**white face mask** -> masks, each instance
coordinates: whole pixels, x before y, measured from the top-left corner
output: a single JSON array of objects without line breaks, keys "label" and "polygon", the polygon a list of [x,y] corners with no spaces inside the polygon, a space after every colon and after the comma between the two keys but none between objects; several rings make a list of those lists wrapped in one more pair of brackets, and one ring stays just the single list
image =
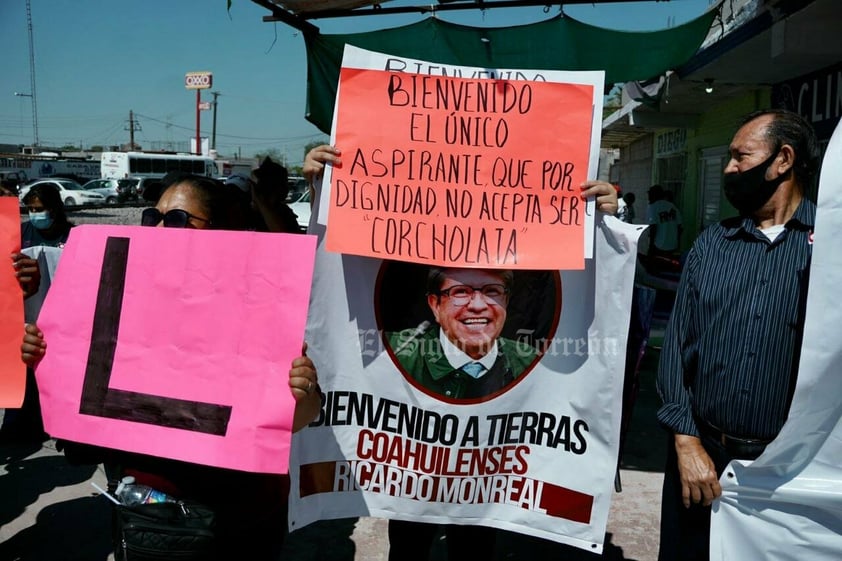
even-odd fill
[{"label": "white face mask", "polygon": [[50,212],[45,210],[41,212],[29,212],[29,218],[30,222],[35,228],[39,230],[43,230],[47,229],[51,227],[53,223],[53,219],[50,215]]}]

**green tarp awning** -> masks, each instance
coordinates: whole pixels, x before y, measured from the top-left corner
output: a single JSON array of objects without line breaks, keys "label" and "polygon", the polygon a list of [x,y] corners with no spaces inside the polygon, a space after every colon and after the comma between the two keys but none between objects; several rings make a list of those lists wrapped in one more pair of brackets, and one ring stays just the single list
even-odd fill
[{"label": "green tarp awning", "polygon": [[346,43],[368,50],[437,63],[488,68],[555,70],[605,70],[607,84],[647,79],[675,68],[689,60],[703,42],[716,14],[716,10],[710,10],[698,18],[680,26],[655,32],[632,32],[608,30],[583,23],[564,15],[533,24],[500,28],[481,28],[454,24],[432,17],[407,26],[355,34],[305,34],[308,63],[307,112],[306,118],[324,132],[329,134],[343,50]]}]

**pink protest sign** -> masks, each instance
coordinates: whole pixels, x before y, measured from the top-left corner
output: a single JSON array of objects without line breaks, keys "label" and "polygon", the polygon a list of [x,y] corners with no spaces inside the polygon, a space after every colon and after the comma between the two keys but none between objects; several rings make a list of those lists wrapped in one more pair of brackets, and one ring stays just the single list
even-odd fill
[{"label": "pink protest sign", "polygon": [[254,472],[286,473],[294,402],[287,383],[291,361],[301,353],[316,241],[312,236],[105,226],[80,226],[73,230],[38,322],[49,348],[37,371],[45,428],[53,437],[208,465]]}]

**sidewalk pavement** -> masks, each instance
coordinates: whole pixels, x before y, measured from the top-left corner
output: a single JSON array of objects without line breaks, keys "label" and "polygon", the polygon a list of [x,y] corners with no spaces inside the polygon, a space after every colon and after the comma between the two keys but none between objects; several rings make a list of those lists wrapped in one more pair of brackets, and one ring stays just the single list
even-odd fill
[{"label": "sidewalk pavement", "polygon": [[[92,482],[104,488],[107,481],[101,467],[69,465],[50,439],[42,444],[0,445],[0,561],[113,561],[110,540],[110,505],[105,498],[98,496]],[[641,385],[623,455],[620,474],[622,492],[613,495],[603,556],[600,556],[519,534],[505,533],[500,538],[498,559],[509,561],[523,560],[608,561],[653,561],[657,559],[660,494],[667,438],[654,419],[658,401],[654,388],[654,375],[658,352],[648,349],[641,370]],[[320,522],[291,534],[287,540],[284,560],[305,561],[339,560],[387,561],[387,522],[380,518]],[[433,556],[434,561],[447,559],[443,547],[438,547]]]}]

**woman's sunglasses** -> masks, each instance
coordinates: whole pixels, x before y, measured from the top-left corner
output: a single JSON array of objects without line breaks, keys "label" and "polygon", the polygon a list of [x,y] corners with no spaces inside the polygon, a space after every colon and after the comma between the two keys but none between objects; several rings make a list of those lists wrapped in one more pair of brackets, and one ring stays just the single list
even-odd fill
[{"label": "woman's sunglasses", "polygon": [[141,225],[153,227],[163,222],[164,227],[171,228],[188,228],[190,218],[210,224],[210,220],[198,217],[180,209],[174,209],[162,214],[158,209],[154,208],[143,209],[141,217]]}]

